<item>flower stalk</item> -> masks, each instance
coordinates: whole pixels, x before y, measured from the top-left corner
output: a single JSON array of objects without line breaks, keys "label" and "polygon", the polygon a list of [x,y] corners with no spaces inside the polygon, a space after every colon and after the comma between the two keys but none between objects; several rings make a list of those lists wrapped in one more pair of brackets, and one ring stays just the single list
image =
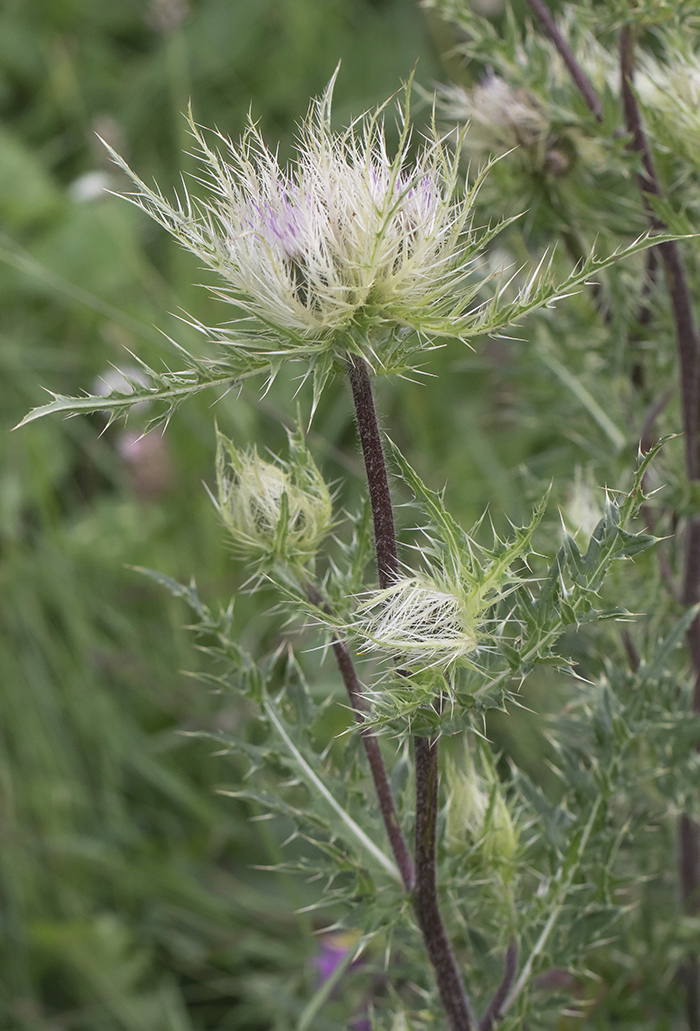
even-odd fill
[{"label": "flower stalk", "polygon": [[399,567],[392,504],[381,438],[370,378],[366,362],[352,355],[348,360],[348,369],[355,409],[357,426],[366,470],[373,518],[378,579],[381,590],[389,588],[398,576]]},{"label": "flower stalk", "polygon": [[418,737],[414,739],[416,791],[415,857],[416,879],[414,894],[414,905],[416,917],[437,982],[441,1000],[447,1016],[450,1031],[471,1031],[476,1025],[460,973],[439,911],[436,876],[436,825],[438,806],[438,771],[439,737]]},{"label": "flower stalk", "polygon": [[[416,783],[414,911],[436,979],[439,994],[451,1031],[469,1031],[476,1026],[460,972],[439,910],[436,877],[436,825],[438,806],[438,771],[439,737],[416,737],[414,741],[415,775]],[[370,377],[365,363],[350,356],[348,360],[349,377],[355,404],[356,420],[364,458],[374,522],[379,585],[386,590],[398,574],[398,555],[389,483]]]},{"label": "flower stalk", "polygon": [[[360,731],[389,842],[407,894],[413,889],[415,875],[413,864],[399,821],[391,789],[376,733],[366,728]],[[369,709],[349,650],[344,641],[334,635],[331,646],[357,721],[361,725]],[[306,592],[311,602],[321,608],[326,608],[321,592],[312,584],[306,584]]]}]

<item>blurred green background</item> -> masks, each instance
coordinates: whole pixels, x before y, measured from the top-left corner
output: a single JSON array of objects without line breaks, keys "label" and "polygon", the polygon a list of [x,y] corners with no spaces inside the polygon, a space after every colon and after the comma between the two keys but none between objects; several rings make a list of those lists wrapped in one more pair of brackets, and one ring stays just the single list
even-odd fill
[{"label": "blurred green background", "polygon": [[[44,421],[10,435],[11,426],[44,398],[43,387],[76,395],[136,352],[152,364],[177,361],[160,330],[195,348],[201,346],[177,312],[215,323],[228,314],[202,291],[197,263],[131,206],[103,191],[124,188],[95,133],[110,141],[147,180],[154,175],[167,191],[192,164],[183,114],[191,97],[197,119],[236,137],[251,105],[269,137],[288,149],[296,123],[342,59],[336,109],[339,124],[395,91],[417,61],[426,83],[440,73],[436,49],[423,13],[403,0],[4,0],[0,10],[0,385],[3,396],[0,439],[0,621],[0,1028],[26,1031],[272,1028],[296,1010],[282,985],[313,987],[315,941],[310,918],[293,916],[304,888],[250,867],[278,859],[274,828],[250,822],[246,808],[214,794],[217,784],[233,781],[238,772],[203,742],[180,733],[219,725],[232,732],[247,715],[234,700],[214,697],[184,672],[202,665],[186,629],[187,611],[127,565],[146,565],[187,582],[193,574],[207,603],[225,602],[241,583],[202,482],[211,483],[214,451],[213,414],[235,439],[277,446],[283,441],[282,422],[294,408],[287,379],[261,405],[254,390],[211,407],[205,395],[179,411],[166,435],[137,440],[147,413],[106,431],[100,418]],[[350,441],[349,466],[358,472],[349,407],[341,386],[325,405],[315,432],[332,466],[334,450]],[[255,598],[240,603],[249,645],[267,632]]]},{"label": "blurred green background", "polygon": [[[278,860],[281,834],[271,824],[251,822],[247,808],[214,792],[242,772],[189,731],[245,726],[247,709],[234,699],[214,696],[184,672],[202,668],[183,607],[129,567],[146,566],[185,582],[194,576],[207,604],[226,603],[246,580],[229,556],[203,482],[213,482],[214,420],[237,442],[279,448],[294,405],[295,373],[282,375],[263,400],[252,387],[218,401],[202,395],[177,412],[166,433],[138,439],[148,413],[134,413],[126,427],[99,418],[43,421],[9,434],[26,411],[44,400],[43,387],[74,395],[133,363],[131,350],[157,368],[178,360],[164,333],[195,350],[203,346],[181,313],[215,326],[231,314],[201,289],[198,264],[137,210],[104,190],[126,188],[95,134],[110,142],[148,182],[154,175],[167,193],[193,166],[183,112],[192,97],[196,120],[237,137],[251,105],[268,139],[288,154],[296,123],[342,59],[334,112],[339,125],[395,92],[418,60],[417,80],[427,87],[445,74],[440,55],[453,40],[410,0],[5,0],[0,9],[0,355],[1,370],[0,565],[2,605],[0,639],[0,1027],[22,1031],[218,1031],[290,1027],[315,977],[318,919],[294,913],[316,890],[254,868]],[[507,344],[495,342],[471,355],[456,343],[430,356],[426,383],[379,383],[379,401],[392,434],[432,486],[448,485],[449,506],[467,526],[490,504],[498,524],[502,512],[521,520],[536,490],[523,472],[523,461],[545,476],[606,457],[610,445],[594,419],[562,433],[557,376],[512,366]],[[356,495],[362,485],[351,411],[342,382],[324,396],[309,439],[329,480],[344,479],[343,500]],[[241,595],[236,606],[247,647],[266,642],[273,632],[265,597]]]}]

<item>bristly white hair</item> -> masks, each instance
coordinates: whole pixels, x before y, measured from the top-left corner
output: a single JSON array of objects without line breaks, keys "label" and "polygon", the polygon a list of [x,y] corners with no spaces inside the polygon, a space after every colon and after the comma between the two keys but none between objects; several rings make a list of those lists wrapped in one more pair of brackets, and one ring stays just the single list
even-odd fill
[{"label": "bristly white hair", "polygon": [[172,202],[140,180],[117,154],[112,155],[138,188],[130,197],[224,279],[216,293],[246,313],[236,327],[259,349],[285,356],[310,357],[326,350],[348,350],[361,339],[371,361],[382,367],[381,339],[406,329],[417,333],[416,350],[439,336],[462,337],[474,334],[472,302],[482,284],[470,282],[477,256],[497,230],[474,231],[471,224],[474,202],[484,171],[473,186],[459,189],[459,154],[437,130],[434,121],[412,159],[409,117],[410,81],[406,86],[404,103],[398,105],[399,142],[393,158],[388,155],[384,125],[386,103],[337,133],[331,130],[331,105],[337,70],[321,97],[313,101],[298,133],[295,158],[283,168],[252,119],[237,144],[217,132],[217,150],[190,116],[190,126],[205,171],[198,181],[208,189],[207,200],[192,199],[186,189]]}]

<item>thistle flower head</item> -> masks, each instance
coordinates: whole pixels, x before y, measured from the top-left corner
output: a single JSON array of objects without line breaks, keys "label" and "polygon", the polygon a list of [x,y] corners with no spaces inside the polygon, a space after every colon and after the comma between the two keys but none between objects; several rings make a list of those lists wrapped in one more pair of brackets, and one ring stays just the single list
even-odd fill
[{"label": "thistle flower head", "polygon": [[257,559],[275,559],[287,562],[307,562],[315,553],[320,543],[332,527],[332,501],[328,488],[299,434],[290,436],[290,461],[285,463],[280,460],[270,462],[260,458],[255,448],[240,452],[222,433],[217,436],[217,508],[238,552]]},{"label": "thistle flower head", "polygon": [[653,132],[663,147],[673,153],[687,156],[696,167],[700,166],[700,54],[687,46],[667,52],[665,62],[648,54],[644,56],[634,82],[635,88]]},{"label": "thistle flower head", "polygon": [[435,667],[446,670],[476,650],[478,639],[475,605],[460,583],[443,578],[437,579],[422,573],[411,577],[402,577],[387,589],[374,592],[360,605],[353,629],[363,640],[364,650],[385,652],[392,656],[400,655],[413,668],[428,668]]},{"label": "thistle flower head", "polygon": [[516,148],[522,148],[527,151],[544,154],[544,145],[551,128],[548,114],[536,96],[525,88],[514,88],[501,77],[491,73],[482,82],[470,89],[457,85],[443,85],[438,90],[438,106],[441,116],[450,122],[471,124],[466,148],[470,155],[481,156],[505,153]]},{"label": "thistle flower head", "polygon": [[474,654],[490,635],[494,608],[524,581],[522,572],[513,568],[516,561],[522,566],[524,556],[530,552],[532,537],[545,509],[546,497],[536,510],[528,527],[515,528],[511,540],[500,540],[495,534],[491,550],[481,546],[454,521],[445,510],[442,496],[426,486],[392,442],[393,456],[428,520],[422,531],[424,539],[421,549],[425,562],[424,571],[398,577],[388,588],[369,592],[361,600],[352,622],[345,628],[361,639],[364,650],[384,653],[394,666],[397,659],[414,673],[433,668],[450,676],[455,667],[474,664]]},{"label": "thistle flower head", "polygon": [[246,313],[230,334],[235,345],[288,357],[318,358],[321,353],[344,356],[348,350],[364,354],[381,371],[404,366],[407,352],[424,348],[426,337],[473,335],[471,308],[481,284],[467,284],[477,254],[496,230],[476,233],[469,224],[477,187],[458,190],[459,158],[432,126],[412,158],[408,84],[405,103],[399,106],[399,141],[393,157],[388,152],[383,117],[388,102],[338,133],[331,130],[331,105],[335,75],[323,95],[312,103],[298,133],[295,157],[284,167],[252,119],[238,143],[217,134],[214,144],[190,118],[190,124],[205,170],[199,182],[208,187],[208,196],[200,201],[185,194],[173,203],[137,178],[118,156],[114,155],[138,188],[131,198],[223,278],[218,294]]}]

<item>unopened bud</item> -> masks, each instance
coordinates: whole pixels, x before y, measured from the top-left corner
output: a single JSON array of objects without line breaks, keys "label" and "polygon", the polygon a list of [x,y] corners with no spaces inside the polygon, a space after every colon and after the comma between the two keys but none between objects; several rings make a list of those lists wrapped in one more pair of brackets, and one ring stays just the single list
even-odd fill
[{"label": "unopened bud", "polygon": [[475,650],[478,640],[469,598],[460,585],[447,582],[442,583],[424,574],[401,578],[387,589],[371,593],[361,605],[353,628],[364,640],[364,646],[367,651],[377,650],[404,656],[413,669],[434,667],[447,669]]},{"label": "unopened bud", "polygon": [[454,764],[449,764],[446,769],[448,792],[446,811],[445,842],[447,851],[454,856],[470,848],[475,848],[491,862],[502,860],[507,863],[514,855],[518,842],[518,833],[506,801],[503,797],[498,777],[489,762],[485,764],[485,775],[479,774],[470,761],[467,768],[459,768]]},{"label": "unopened bud", "polygon": [[288,562],[307,562],[315,553],[320,543],[332,527],[332,500],[326,484],[300,436],[290,436],[290,462],[270,462],[260,458],[255,448],[240,452],[225,436],[217,434],[217,464],[218,510],[238,552],[258,559],[271,558]]},{"label": "unopened bud", "polygon": [[604,509],[602,492],[594,483],[590,470],[585,473],[577,466],[575,472],[574,480],[569,490],[564,508],[564,513],[566,528],[573,538],[586,540],[591,537],[603,514]]}]

